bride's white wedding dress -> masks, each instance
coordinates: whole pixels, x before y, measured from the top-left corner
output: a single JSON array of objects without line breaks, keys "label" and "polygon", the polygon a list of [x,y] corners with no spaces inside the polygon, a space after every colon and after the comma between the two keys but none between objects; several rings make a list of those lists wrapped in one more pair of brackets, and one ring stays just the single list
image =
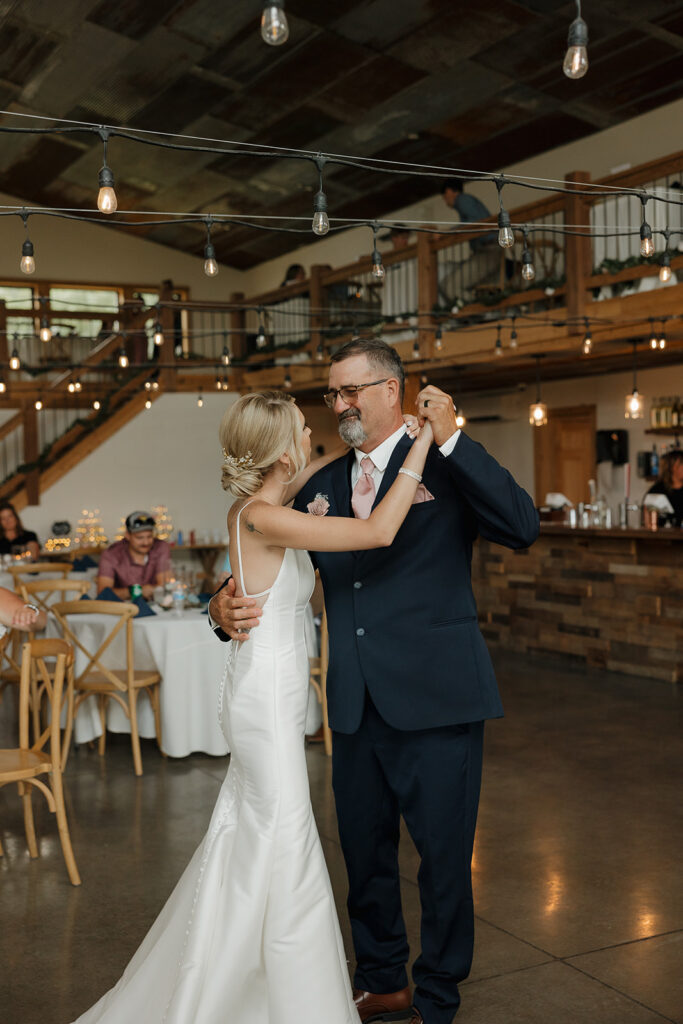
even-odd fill
[{"label": "bride's white wedding dress", "polygon": [[[304,640],[304,613],[313,589],[314,573],[307,553],[287,548],[278,575],[267,596],[260,623],[244,645],[229,644],[228,662],[220,691],[218,715],[231,751],[230,764],[206,835],[170,897],[116,986],[79,1018],[77,1024],[293,1024],[358,1024],[332,892],[310,802],[304,743],[309,667]],[[236,524],[241,579],[244,586],[239,539],[239,517]]]}]

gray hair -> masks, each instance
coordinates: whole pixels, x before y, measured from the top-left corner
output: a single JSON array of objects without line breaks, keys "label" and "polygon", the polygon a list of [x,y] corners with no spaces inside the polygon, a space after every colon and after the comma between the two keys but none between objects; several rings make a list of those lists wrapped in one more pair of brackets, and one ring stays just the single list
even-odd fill
[{"label": "gray hair", "polygon": [[330,363],[338,363],[357,355],[365,355],[372,367],[381,373],[386,373],[399,381],[400,401],[402,406],[405,388],[405,373],[401,359],[396,349],[379,339],[356,337],[343,345],[331,356]]}]

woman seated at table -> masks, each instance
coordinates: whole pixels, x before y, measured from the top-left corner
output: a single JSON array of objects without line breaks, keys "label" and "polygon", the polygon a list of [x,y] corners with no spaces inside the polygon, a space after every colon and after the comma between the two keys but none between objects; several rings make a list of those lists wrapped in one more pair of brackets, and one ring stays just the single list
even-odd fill
[{"label": "woman seated at table", "polygon": [[4,501],[0,506],[0,555],[12,555],[16,549],[28,550],[33,561],[38,559],[40,547],[37,536],[34,532],[26,530],[12,504]]},{"label": "woman seated at table", "polygon": [[46,613],[35,606],[24,602],[19,595],[8,589],[0,586],[0,639],[12,628],[25,631],[44,630],[47,620]]},{"label": "woman seated at table", "polygon": [[142,596],[147,599],[152,598],[155,587],[166,583],[171,576],[170,549],[169,544],[154,537],[155,519],[147,513],[138,511],[130,514],[126,519],[126,531],[124,539],[111,545],[101,556],[96,584],[98,595],[105,589],[112,589],[118,598],[126,600],[130,597],[130,588],[135,585],[142,586]]},{"label": "woman seated at table", "polygon": [[656,482],[649,489],[648,494],[665,494],[673,509],[672,517],[674,526],[680,527],[683,523],[683,449],[677,448],[670,451],[661,457],[661,465],[660,474]]}]

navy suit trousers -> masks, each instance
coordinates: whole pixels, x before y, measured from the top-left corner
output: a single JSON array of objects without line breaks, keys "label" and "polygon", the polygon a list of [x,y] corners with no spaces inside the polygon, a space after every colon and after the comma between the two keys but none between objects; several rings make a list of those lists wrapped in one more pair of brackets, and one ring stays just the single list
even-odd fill
[{"label": "navy suit trousers", "polygon": [[349,878],[348,907],[357,959],[354,987],[377,993],[394,992],[407,985],[408,942],[401,907],[398,856],[400,819],[402,815],[420,856],[418,877],[421,905],[421,952],[413,967],[414,1002],[427,1024],[450,1024],[460,1004],[458,983],[468,976],[472,959],[474,931],[471,862],[481,780],[483,721],[411,731],[397,730],[382,720],[367,691],[360,729],[351,734],[333,733],[333,784],[342,846]]}]

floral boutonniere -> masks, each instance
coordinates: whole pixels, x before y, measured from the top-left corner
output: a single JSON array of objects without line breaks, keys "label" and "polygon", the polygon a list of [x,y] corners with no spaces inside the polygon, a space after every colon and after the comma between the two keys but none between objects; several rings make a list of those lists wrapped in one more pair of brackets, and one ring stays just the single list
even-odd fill
[{"label": "floral boutonniere", "polygon": [[323,516],[328,513],[330,506],[328,496],[320,493],[317,493],[312,501],[307,504],[308,513],[317,516]]}]

